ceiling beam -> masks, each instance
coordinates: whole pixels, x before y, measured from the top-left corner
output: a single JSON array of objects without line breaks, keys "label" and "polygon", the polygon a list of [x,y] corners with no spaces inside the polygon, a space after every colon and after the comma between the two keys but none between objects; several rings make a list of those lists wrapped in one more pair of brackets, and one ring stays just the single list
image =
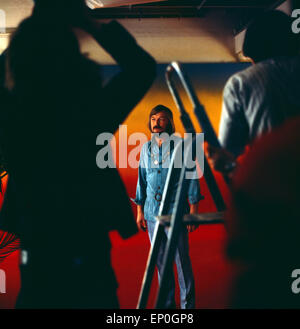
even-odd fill
[{"label": "ceiling beam", "polygon": [[141,4],[157,2],[162,2],[167,0],[87,0],[87,5],[92,9],[103,8],[107,8],[124,6],[128,6]]}]

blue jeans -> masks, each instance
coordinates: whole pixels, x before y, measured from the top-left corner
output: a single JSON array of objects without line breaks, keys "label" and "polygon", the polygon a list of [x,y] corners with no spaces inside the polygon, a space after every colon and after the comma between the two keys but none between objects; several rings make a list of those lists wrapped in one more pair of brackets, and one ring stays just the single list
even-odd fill
[{"label": "blue jeans", "polygon": [[[195,289],[194,278],[190,259],[189,254],[188,233],[185,226],[179,238],[177,251],[176,252],[175,261],[177,269],[180,292],[181,309],[191,309],[195,308]],[[175,283],[174,274],[172,271],[172,274],[169,281],[168,280],[169,285],[168,289],[169,291],[167,301],[167,308],[174,308],[175,304]],[[166,246],[167,240],[168,229],[166,227],[165,231],[159,252],[157,261],[158,273],[159,282],[160,280],[160,275],[162,267],[164,252]],[[157,222],[147,221],[148,234],[152,245],[153,240],[153,236],[156,223]]]}]

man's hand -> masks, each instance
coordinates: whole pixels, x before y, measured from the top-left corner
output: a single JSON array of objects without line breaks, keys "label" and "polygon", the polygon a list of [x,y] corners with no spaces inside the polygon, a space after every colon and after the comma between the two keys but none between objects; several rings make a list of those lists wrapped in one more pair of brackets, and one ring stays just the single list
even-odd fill
[{"label": "man's hand", "polygon": [[199,226],[200,225],[187,225],[187,231],[190,233],[196,230]]},{"label": "man's hand", "polygon": [[36,2],[34,9],[34,15],[41,17],[46,18],[46,16],[52,19],[52,23],[55,24],[55,23],[69,25],[73,27],[82,27],[82,25],[86,25],[86,23],[89,19],[89,12],[90,10],[87,6],[85,0],[40,0]]},{"label": "man's hand", "polygon": [[147,226],[146,222],[142,208],[142,206],[138,206],[137,217],[137,225],[139,229],[145,232],[147,230]]},{"label": "man's hand", "polygon": [[[200,203],[194,203],[196,204],[191,204],[190,207],[190,214],[197,214],[198,212],[198,204]],[[190,233],[196,230],[199,226],[200,225],[187,225],[187,231]]]},{"label": "man's hand", "polygon": [[224,149],[211,146],[211,145],[207,144],[206,149],[206,156],[207,154],[209,164],[214,168],[214,170],[218,171],[226,175],[230,174],[234,169],[236,165],[236,159],[234,155]]},{"label": "man's hand", "polygon": [[72,0],[72,5],[71,3],[68,9],[69,11],[68,15],[71,25],[74,27],[80,28],[84,30],[89,30],[93,20],[91,19],[89,14],[90,10],[87,6],[84,0]]},{"label": "man's hand", "polygon": [[64,19],[64,22],[70,24],[72,27],[81,29],[91,34],[97,33],[97,32],[102,24],[97,21],[91,17],[91,10],[86,4],[86,0],[52,0],[52,3],[58,2],[59,4],[60,15],[63,15]]}]

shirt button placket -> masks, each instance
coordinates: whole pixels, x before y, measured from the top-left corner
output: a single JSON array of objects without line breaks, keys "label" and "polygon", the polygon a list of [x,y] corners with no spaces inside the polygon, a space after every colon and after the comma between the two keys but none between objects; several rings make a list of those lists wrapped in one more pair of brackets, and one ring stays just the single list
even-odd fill
[{"label": "shirt button placket", "polygon": [[[159,150],[159,160],[158,175],[158,184],[159,182],[158,186],[157,191],[158,189],[158,193],[161,193],[160,188],[161,190],[162,182],[161,168],[162,164],[162,147],[160,147]],[[161,201],[157,202],[160,204]]]}]

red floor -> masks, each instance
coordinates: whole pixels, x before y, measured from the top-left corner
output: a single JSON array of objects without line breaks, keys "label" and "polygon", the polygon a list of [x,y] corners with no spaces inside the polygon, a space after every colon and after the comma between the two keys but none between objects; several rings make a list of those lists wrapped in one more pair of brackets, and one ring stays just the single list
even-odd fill
[{"label": "red floor", "polygon": [[[196,308],[224,308],[227,306],[228,292],[232,275],[232,271],[230,265],[226,262],[224,254],[225,231],[223,225],[215,225],[211,226],[203,226],[196,231],[190,234],[190,253],[192,261],[196,285]],[[125,242],[118,239],[114,239],[116,243],[112,253],[113,264],[120,284],[119,291],[119,298],[122,308],[135,308],[138,299],[139,291],[147,258],[149,245],[148,237],[144,232],[138,235]],[[155,279],[151,294],[148,307],[153,307],[157,290],[157,279]],[[177,292],[177,301],[179,300]]]},{"label": "red floor", "polygon": [[[213,225],[209,226],[202,226],[196,231],[190,234],[190,250],[196,285],[196,308],[226,308],[228,296],[233,270],[226,260],[224,253],[224,249],[226,240],[226,233],[223,225]],[[142,232],[131,238],[125,241],[121,239],[117,233],[113,232],[111,238],[113,246],[112,255],[112,261],[117,277],[119,284],[119,288],[118,292],[121,308],[135,308],[137,303],[142,280],[149,250],[149,242],[147,233]],[[14,252],[0,264],[0,268],[6,272],[7,285],[6,294],[0,294],[0,308],[13,308],[14,306],[20,285],[20,281],[18,267],[18,252]],[[201,190],[205,197],[200,206],[201,212],[209,212],[216,211],[211,197],[207,189],[205,182],[202,182]],[[157,290],[157,280],[155,276],[148,307],[153,307]],[[129,195],[133,196],[135,192],[136,177],[132,182],[128,181],[126,185]],[[216,176],[220,189],[225,191],[224,195],[226,200],[228,196],[224,183],[218,174]],[[2,202],[0,196],[0,208]]]},{"label": "red floor", "polygon": [[[197,231],[190,234],[190,251],[194,272],[196,284],[196,308],[225,308],[227,303],[228,294],[228,290],[230,286],[231,268],[227,262],[223,254],[225,238],[225,233],[223,225],[215,225],[211,226],[202,226]],[[119,282],[119,288],[118,292],[121,308],[135,308],[137,303],[139,292],[147,258],[149,245],[148,237],[146,233],[140,233],[126,241],[121,240],[117,233],[112,233],[111,236],[113,243],[112,262]],[[7,285],[7,289],[6,294],[0,294],[0,308],[13,308],[20,284],[17,264],[18,260],[18,252],[15,252],[0,264],[0,268],[6,271]],[[155,278],[151,293],[148,307],[153,307],[157,289],[157,279]]]}]

